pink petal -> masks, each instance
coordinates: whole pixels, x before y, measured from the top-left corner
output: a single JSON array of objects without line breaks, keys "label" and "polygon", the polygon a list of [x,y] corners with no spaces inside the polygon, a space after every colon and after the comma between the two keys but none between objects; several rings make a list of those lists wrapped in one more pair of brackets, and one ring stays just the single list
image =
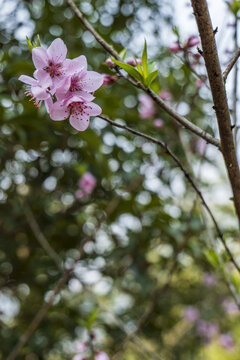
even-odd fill
[{"label": "pink petal", "polygon": [[47,88],[51,86],[52,84],[52,80],[48,72],[47,72],[42,69],[40,69],[34,72],[34,76],[35,76],[38,81],[39,79],[39,83],[42,87]]},{"label": "pink petal", "polygon": [[56,96],[58,100],[63,100],[66,96],[66,94],[69,89],[71,82],[71,78],[69,77],[65,77],[62,81],[62,82],[58,84],[58,88],[56,90]]},{"label": "pink petal", "polygon": [[103,83],[103,76],[100,74],[96,72],[92,71],[87,71],[87,72],[83,79],[82,78],[83,85],[82,87],[84,91],[92,92],[98,89]]},{"label": "pink petal", "polygon": [[80,56],[76,58],[72,60],[75,60],[73,61],[77,60],[81,69],[80,71],[84,71],[85,70],[86,72],[87,68],[87,61],[85,56],[83,55]]},{"label": "pink petal", "polygon": [[80,61],[75,59],[71,60],[70,59],[66,59],[64,62],[64,72],[68,75],[73,75],[74,73],[78,73],[86,70],[85,66],[82,65],[82,61],[81,63]]},{"label": "pink petal", "polygon": [[91,116],[95,116],[100,115],[102,111],[101,107],[94,103],[89,103],[88,105],[89,111],[88,111],[90,115]]},{"label": "pink petal", "polygon": [[63,62],[66,58],[67,52],[67,48],[63,41],[59,38],[57,38],[52,42],[47,51],[48,56],[52,59],[54,63],[59,63]]},{"label": "pink petal", "polygon": [[50,113],[51,108],[53,104],[53,102],[51,96],[49,96],[49,98],[44,101],[47,112]]},{"label": "pink petal", "polygon": [[31,91],[32,95],[37,99],[35,100],[44,100],[48,99],[49,95],[46,91],[46,90],[39,86],[33,86],[31,87]]},{"label": "pink petal", "polygon": [[83,113],[82,114],[75,109],[73,109],[72,113],[69,120],[72,127],[79,131],[83,131],[87,129],[89,125],[89,114],[88,116],[85,112]]},{"label": "pink petal", "polygon": [[51,106],[50,111],[50,116],[52,120],[54,120],[59,121],[64,120],[69,116],[69,112],[68,108],[65,103],[57,101]]},{"label": "pink petal", "polygon": [[37,47],[32,50],[32,59],[34,64],[37,69],[39,69],[43,68],[48,65],[48,58],[46,49],[45,49],[41,47]]},{"label": "pink petal", "polygon": [[37,84],[37,81],[31,77],[24,75],[22,75],[17,79],[27,84],[32,85],[33,85],[33,86]]}]

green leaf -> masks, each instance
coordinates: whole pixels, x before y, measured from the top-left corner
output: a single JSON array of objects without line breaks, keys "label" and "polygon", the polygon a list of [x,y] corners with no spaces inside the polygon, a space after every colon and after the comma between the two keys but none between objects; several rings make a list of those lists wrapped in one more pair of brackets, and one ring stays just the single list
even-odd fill
[{"label": "green leaf", "polygon": [[41,46],[41,42],[39,34],[37,36],[36,43],[36,47],[40,47]]},{"label": "green leaf", "polygon": [[137,61],[137,59],[135,59],[136,63],[136,65],[138,72],[142,75],[143,75],[143,71],[140,65]]},{"label": "green leaf", "polygon": [[219,260],[218,256],[214,250],[211,249],[207,251],[206,250],[205,254],[209,262],[215,267],[219,267]]},{"label": "green leaf", "polygon": [[177,27],[175,26],[173,26],[172,30],[174,34],[178,37],[179,37],[179,31]]},{"label": "green leaf", "polygon": [[153,62],[148,63],[148,74],[152,72],[153,72],[155,65],[155,61],[151,61]]},{"label": "green leaf", "polygon": [[26,35],[26,39],[29,50],[32,52],[32,50],[34,47],[28,37]]},{"label": "green leaf", "polygon": [[129,74],[138,80],[138,81],[143,82],[143,79],[140,73],[132,66],[116,60],[117,59],[112,59],[115,63]]},{"label": "green leaf", "polygon": [[156,70],[154,71],[148,75],[147,79],[146,80],[146,85],[148,86],[152,85],[151,84],[154,80],[158,74],[158,70]]},{"label": "green leaf", "polygon": [[147,56],[147,46],[146,41],[145,39],[144,45],[144,49],[142,55],[142,62],[143,74],[143,78],[146,79],[148,74],[148,70],[146,69],[148,69]]},{"label": "green leaf", "polygon": [[123,60],[125,59],[127,53],[127,49],[125,48],[119,53],[119,57]]},{"label": "green leaf", "polygon": [[88,318],[86,322],[86,325],[87,329],[91,329],[93,323],[96,319],[98,314],[98,309],[96,308],[94,309],[93,309]]}]

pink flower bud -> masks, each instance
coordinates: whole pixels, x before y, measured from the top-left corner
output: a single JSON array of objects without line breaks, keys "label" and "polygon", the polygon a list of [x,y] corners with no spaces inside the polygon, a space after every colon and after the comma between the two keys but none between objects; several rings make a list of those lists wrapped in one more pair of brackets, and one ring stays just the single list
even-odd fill
[{"label": "pink flower bud", "polygon": [[136,67],[136,61],[140,66],[142,64],[142,60],[138,58],[135,60],[136,59],[131,59],[127,61],[127,64],[131,65],[135,67]]},{"label": "pink flower bud", "polygon": [[111,67],[115,67],[117,65],[109,58],[107,58],[106,61],[105,60],[107,66]]},{"label": "pink flower bud", "polygon": [[191,35],[188,40],[186,46],[187,48],[195,46],[199,44],[200,42],[198,38],[196,36],[192,35]]},{"label": "pink flower bud", "polygon": [[138,97],[140,105],[139,108],[140,117],[143,119],[151,118],[155,114],[155,110],[153,101],[150,96],[144,94],[140,94]]},{"label": "pink flower bud", "polygon": [[174,54],[178,53],[181,49],[178,42],[176,42],[172,44],[169,48],[170,52]]},{"label": "pink flower bud", "polygon": [[118,77],[113,75],[105,74],[103,74],[103,82],[102,86],[106,86],[115,82],[116,80],[117,82]]},{"label": "pink flower bud", "polygon": [[96,180],[94,176],[91,173],[87,172],[80,178],[79,182],[79,186],[85,194],[91,194],[95,188],[96,186]]}]

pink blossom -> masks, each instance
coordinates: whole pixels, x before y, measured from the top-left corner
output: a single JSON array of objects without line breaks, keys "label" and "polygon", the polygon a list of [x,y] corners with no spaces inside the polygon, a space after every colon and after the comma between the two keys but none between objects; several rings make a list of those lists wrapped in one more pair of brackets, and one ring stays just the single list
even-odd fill
[{"label": "pink blossom", "polygon": [[203,278],[203,282],[205,286],[210,288],[216,286],[217,282],[217,279],[215,275],[211,273],[207,272],[205,272]]},{"label": "pink blossom", "polygon": [[115,82],[118,78],[119,77],[107,74],[103,74],[103,82],[102,86],[106,86],[111,84]]},{"label": "pink blossom", "polygon": [[219,342],[221,346],[230,351],[234,349],[235,346],[234,343],[233,339],[231,335],[227,333],[223,334],[222,334],[219,339]]},{"label": "pink blossom", "polygon": [[174,42],[169,48],[170,52],[174,54],[178,53],[181,49],[178,42]]},{"label": "pink blossom", "polygon": [[158,118],[159,119],[155,119],[153,123],[156,128],[161,128],[163,125],[164,124],[162,119]]},{"label": "pink blossom", "polygon": [[228,315],[234,315],[238,313],[239,313],[239,309],[235,302],[229,299],[224,299],[223,303],[222,301],[222,306],[225,311]]},{"label": "pink blossom", "polygon": [[131,59],[127,61],[127,64],[131,65],[135,67],[136,67],[136,61],[140,66],[142,64],[142,60],[139,58],[138,57],[135,61],[135,59]]},{"label": "pink blossom", "polygon": [[42,70],[39,76],[41,82],[43,71],[47,76],[53,83],[54,89],[59,81],[63,79],[64,75],[68,72],[68,68],[69,62],[66,62],[67,48],[63,41],[59,37],[52,42],[50,46],[46,49],[42,47],[37,47],[32,50],[32,56],[33,62],[37,70],[37,71]]},{"label": "pink blossom", "polygon": [[197,325],[197,326],[196,330],[198,335],[206,339],[206,340],[210,340],[211,339],[215,336],[216,336],[219,330],[219,328],[217,324],[213,323],[209,323],[203,320],[201,320]]},{"label": "pink blossom", "polygon": [[171,93],[165,90],[161,90],[159,93],[159,96],[162,100],[167,101],[171,101],[172,98]]},{"label": "pink blossom", "polygon": [[98,352],[95,357],[95,360],[110,360],[108,356],[105,352]]},{"label": "pink blossom", "polygon": [[82,355],[78,354],[77,354],[71,359],[74,360],[84,360],[85,359]]},{"label": "pink blossom", "polygon": [[114,67],[117,65],[109,58],[107,58],[106,61],[106,65],[110,67]]},{"label": "pink blossom", "polygon": [[197,140],[196,145],[196,151],[201,155],[203,155],[205,153],[207,146],[207,142],[203,139],[201,138]]},{"label": "pink blossom", "polygon": [[198,38],[194,35],[191,35],[188,40],[186,46],[187,48],[195,46],[199,44],[200,42]]},{"label": "pink blossom", "polygon": [[78,352],[84,352],[87,348],[88,347],[86,343],[78,343],[76,347]]},{"label": "pink blossom", "polygon": [[196,88],[200,89],[204,84],[204,83],[201,79],[197,79],[199,80],[196,80],[195,84]]},{"label": "pink blossom", "polygon": [[140,116],[142,119],[146,119],[151,117],[154,116],[155,112],[154,104],[152,99],[147,95],[143,94],[140,94],[138,97],[140,103],[140,107],[139,112],[140,112]]},{"label": "pink blossom", "polygon": [[195,323],[197,319],[198,319],[200,315],[198,309],[192,306],[188,306],[184,309],[183,314],[183,315],[186,320],[191,323]]},{"label": "pink blossom", "polygon": [[96,104],[92,102],[88,101],[82,97],[73,95],[64,100],[55,102],[50,108],[50,116],[52,120],[60,121],[66,119],[70,116],[69,121],[72,127],[79,131],[83,131],[87,129],[89,125],[89,118],[92,116],[96,116],[101,114],[101,108]]},{"label": "pink blossom", "polygon": [[91,194],[95,188],[96,186],[96,179],[91,173],[87,172],[81,177],[81,179],[79,181],[79,185],[82,190],[87,194]]}]

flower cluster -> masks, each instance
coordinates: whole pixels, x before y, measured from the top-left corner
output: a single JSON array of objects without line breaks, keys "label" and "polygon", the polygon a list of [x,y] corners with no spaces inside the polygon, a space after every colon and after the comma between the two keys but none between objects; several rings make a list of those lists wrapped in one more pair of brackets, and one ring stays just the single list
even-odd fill
[{"label": "flower cluster", "polygon": [[93,94],[103,83],[103,76],[97,72],[91,71],[87,71],[87,64],[86,57],[82,55],[73,59],[66,59],[67,47],[61,39],[57,37],[47,49],[40,47],[33,48],[32,53],[33,62],[36,68],[33,74],[33,78],[25,75],[20,75],[19,80],[27,84],[26,95],[31,97],[37,107],[44,101],[47,110],[52,120],[65,120],[70,116],[69,120],[71,125],[76,129],[83,132],[89,125],[89,120],[90,116],[98,116],[101,112],[101,108],[96,104],[92,102],[94,98]]}]

